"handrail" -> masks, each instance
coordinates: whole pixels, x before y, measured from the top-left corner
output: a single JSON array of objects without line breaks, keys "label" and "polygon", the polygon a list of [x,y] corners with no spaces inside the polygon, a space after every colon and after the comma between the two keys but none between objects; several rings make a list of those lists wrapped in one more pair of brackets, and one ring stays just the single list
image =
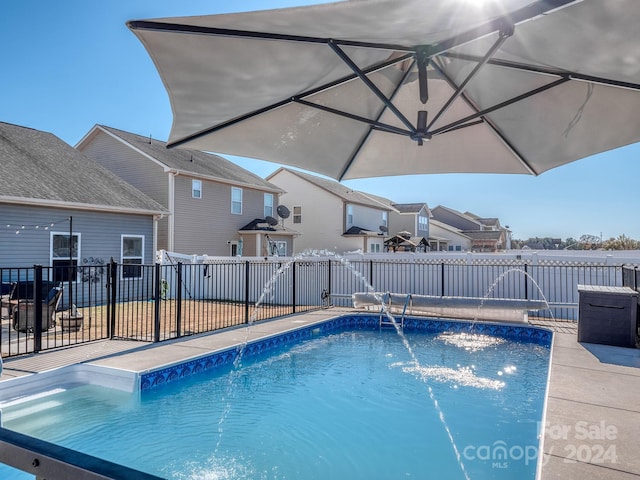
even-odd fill
[{"label": "handrail", "polygon": [[160,477],[127,467],[20,433],[0,427],[0,462],[28,473],[35,475],[37,479],[58,480],[72,479],[77,480],[163,480]]}]

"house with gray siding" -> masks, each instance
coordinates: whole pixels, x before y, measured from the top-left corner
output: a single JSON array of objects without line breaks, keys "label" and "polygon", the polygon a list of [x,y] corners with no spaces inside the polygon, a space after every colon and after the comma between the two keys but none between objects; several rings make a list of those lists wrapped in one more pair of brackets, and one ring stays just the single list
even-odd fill
[{"label": "house with gray siding", "polygon": [[178,253],[217,256],[243,256],[291,255],[296,232],[282,227],[282,222],[274,223],[282,189],[222,157],[198,151],[177,148],[168,150],[166,142],[97,124],[75,145],[78,150],[152,198],[169,211],[170,215],[160,221],[158,228],[158,248]]},{"label": "house with gray siding", "polygon": [[[158,221],[170,214],[163,206],[50,133],[0,122],[0,246],[0,270],[3,282],[12,281],[13,269],[40,265],[53,268],[47,270],[48,280],[74,283],[78,286],[87,280],[76,267],[85,265],[104,265],[112,259],[122,264],[135,265],[154,263],[156,248],[156,232]],[[138,268],[121,269],[123,275],[131,274],[133,279],[142,271]]]}]

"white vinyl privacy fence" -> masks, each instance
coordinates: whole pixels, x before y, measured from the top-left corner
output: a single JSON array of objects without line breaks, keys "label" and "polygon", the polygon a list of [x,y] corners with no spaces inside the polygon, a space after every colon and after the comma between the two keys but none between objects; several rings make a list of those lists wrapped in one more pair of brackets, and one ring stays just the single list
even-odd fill
[{"label": "white vinyl privacy fence", "polygon": [[551,308],[541,314],[558,319],[576,320],[577,316],[578,285],[594,285],[617,286],[622,284],[622,265],[640,265],[640,252],[541,252],[513,251],[502,254],[482,254],[437,252],[421,254],[354,254],[342,256],[319,252],[291,257],[220,257],[192,256],[160,251],[157,260],[165,266],[163,282],[166,298],[174,298],[179,287],[181,298],[266,304],[320,306],[327,301],[327,295],[333,305],[350,306],[352,293],[371,291],[444,296],[546,300]]}]

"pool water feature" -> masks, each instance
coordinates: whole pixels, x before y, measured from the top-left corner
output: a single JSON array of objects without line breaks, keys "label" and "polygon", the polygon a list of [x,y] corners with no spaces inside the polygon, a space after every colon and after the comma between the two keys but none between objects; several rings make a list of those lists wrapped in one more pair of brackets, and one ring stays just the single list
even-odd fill
[{"label": "pool water feature", "polygon": [[[538,424],[541,420],[547,377],[551,334],[545,330],[507,325],[476,324],[470,334],[467,322],[405,319],[405,334],[419,362],[414,362],[396,334],[378,329],[378,316],[352,315],[291,332],[247,346],[241,371],[235,373],[234,388],[229,390],[228,377],[233,368],[234,351],[219,352],[190,365],[177,365],[151,373],[141,379],[142,392],[130,394],[96,386],[84,386],[53,394],[31,403],[3,408],[3,426],[165,477],[177,479],[208,478],[312,479],[323,478],[535,478]],[[461,454],[466,471],[462,470],[427,391],[427,383],[432,389]],[[221,437],[219,417],[228,408]],[[49,402],[47,410],[35,408],[40,401]],[[221,365],[206,370],[203,365]]]}]

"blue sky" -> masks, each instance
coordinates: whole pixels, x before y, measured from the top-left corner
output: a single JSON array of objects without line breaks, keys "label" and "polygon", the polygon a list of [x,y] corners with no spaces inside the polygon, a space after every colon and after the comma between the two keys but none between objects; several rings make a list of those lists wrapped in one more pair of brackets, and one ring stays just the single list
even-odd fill
[{"label": "blue sky", "polygon": [[[126,20],[173,16],[223,13],[318,3],[312,0],[219,1],[209,0],[110,0],[103,2],[80,0],[56,2],[40,0],[3,0],[0,9],[0,37],[2,69],[0,76],[0,120],[53,133],[73,146],[95,125],[102,124],[163,140],[168,138],[172,120],[169,100],[158,74],[142,45],[125,25]],[[487,217],[498,217],[503,225],[509,225],[516,239],[533,236],[577,237],[587,234],[608,238],[623,235],[640,240],[639,202],[636,191],[640,177],[640,144],[636,144],[581,160],[545,173],[538,177],[514,175],[459,174],[408,176],[355,180],[344,182],[349,187],[389,198],[399,203],[425,202],[431,207],[441,205]],[[277,164],[226,156],[231,160],[263,177],[277,169]]]}]

